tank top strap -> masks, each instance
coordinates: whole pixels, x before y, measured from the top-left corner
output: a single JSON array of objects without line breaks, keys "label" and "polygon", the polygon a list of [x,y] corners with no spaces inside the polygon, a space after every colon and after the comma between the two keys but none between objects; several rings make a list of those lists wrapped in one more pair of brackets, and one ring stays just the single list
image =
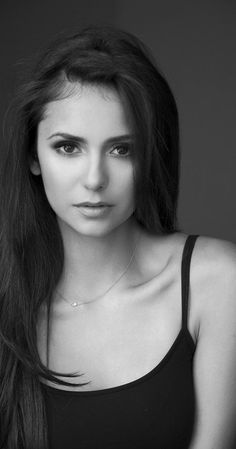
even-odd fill
[{"label": "tank top strap", "polygon": [[189,235],[186,240],[183,251],[181,269],[181,278],[182,300],[182,329],[187,329],[188,323],[188,309],[189,291],[190,269],[191,258],[193,250],[196,240],[198,237],[198,235]]}]

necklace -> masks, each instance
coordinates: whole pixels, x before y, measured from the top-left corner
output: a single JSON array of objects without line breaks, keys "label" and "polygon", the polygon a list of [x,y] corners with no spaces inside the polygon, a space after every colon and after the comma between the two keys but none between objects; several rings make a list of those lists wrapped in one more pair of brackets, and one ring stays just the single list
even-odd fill
[{"label": "necklace", "polygon": [[[72,307],[75,308],[88,303],[93,302],[101,298],[111,290],[120,280],[126,273],[128,270],[132,262],[135,255],[135,254],[139,239],[137,237],[137,240],[132,254],[130,260],[125,269],[116,280],[112,284],[107,290],[98,296],[94,298],[87,299],[86,301],[80,301],[76,300],[72,302],[71,302],[66,298],[57,290],[56,291],[61,298],[68,304]],[[82,297],[78,297],[79,299],[83,299]]]}]

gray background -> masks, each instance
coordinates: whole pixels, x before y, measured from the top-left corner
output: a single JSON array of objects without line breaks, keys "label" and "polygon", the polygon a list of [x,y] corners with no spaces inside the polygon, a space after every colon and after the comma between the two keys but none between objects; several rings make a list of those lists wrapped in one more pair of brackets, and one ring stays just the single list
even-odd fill
[{"label": "gray background", "polygon": [[[182,153],[181,162],[181,179],[178,217],[181,229],[188,233],[198,233],[236,242],[236,206],[235,202],[236,184],[235,170],[236,166],[235,132],[236,104],[236,1],[200,0],[157,0],[153,1],[123,0],[68,0],[64,1],[0,0],[0,49],[1,63],[0,84],[1,88],[0,119],[2,123],[4,113],[14,93],[15,87],[20,78],[24,61],[30,60],[58,31],[74,31],[83,26],[93,24],[102,24],[115,25],[134,33],[144,41],[152,50],[159,66],[165,74],[177,101],[180,118],[181,144]],[[3,146],[2,129],[1,125],[0,142]]]}]

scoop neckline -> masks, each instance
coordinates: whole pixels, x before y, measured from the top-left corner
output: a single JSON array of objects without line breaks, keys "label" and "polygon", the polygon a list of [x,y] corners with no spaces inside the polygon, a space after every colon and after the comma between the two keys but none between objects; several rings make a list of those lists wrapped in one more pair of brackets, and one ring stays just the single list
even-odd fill
[{"label": "scoop neckline", "polygon": [[187,341],[190,346],[192,351],[196,350],[195,349],[195,344],[193,338],[188,329],[182,327],[167,352],[158,364],[148,372],[142,376],[129,382],[122,384],[117,386],[94,390],[80,391],[66,390],[56,387],[52,386],[40,381],[43,387],[50,392],[59,395],[64,395],[88,396],[104,394],[115,393],[127,389],[134,387],[138,384],[145,381],[153,376],[163,368],[166,363],[171,357],[176,347],[184,336],[187,338]]}]

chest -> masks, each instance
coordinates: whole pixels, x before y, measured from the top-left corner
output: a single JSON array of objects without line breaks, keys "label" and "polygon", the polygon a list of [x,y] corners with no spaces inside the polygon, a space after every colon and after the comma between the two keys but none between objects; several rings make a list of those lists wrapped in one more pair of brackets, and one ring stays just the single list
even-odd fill
[{"label": "chest", "polygon": [[[50,369],[63,373],[76,372],[83,375],[73,379],[63,378],[72,382],[91,382],[82,389],[91,390],[109,388],[130,382],[143,376],[159,364],[171,348],[177,337],[181,328],[182,309],[181,304],[181,286],[178,277],[169,279],[163,279],[148,285],[142,286],[131,293],[124,293],[119,297],[111,297],[106,301],[95,305],[91,308],[83,308],[79,310],[68,309],[63,315],[55,314],[52,318],[49,345],[48,361]],[[41,320],[39,324],[39,336],[38,341],[39,351],[42,361],[46,364],[46,340],[45,321]]]}]

